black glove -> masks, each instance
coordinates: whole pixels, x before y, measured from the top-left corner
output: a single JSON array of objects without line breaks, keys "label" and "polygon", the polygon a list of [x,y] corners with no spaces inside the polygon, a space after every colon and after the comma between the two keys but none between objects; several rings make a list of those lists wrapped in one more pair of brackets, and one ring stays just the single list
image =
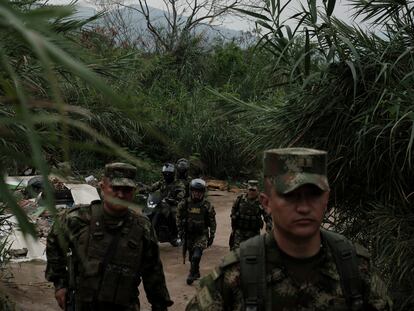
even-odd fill
[{"label": "black glove", "polygon": [[214,239],[214,235],[210,235],[209,239],[208,237],[207,247],[210,247],[213,243]]}]

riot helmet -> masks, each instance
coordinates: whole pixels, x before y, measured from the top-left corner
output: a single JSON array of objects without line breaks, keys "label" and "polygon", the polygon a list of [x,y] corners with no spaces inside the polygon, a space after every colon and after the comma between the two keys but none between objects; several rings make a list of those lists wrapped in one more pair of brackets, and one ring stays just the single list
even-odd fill
[{"label": "riot helmet", "polygon": [[190,191],[191,199],[194,201],[200,201],[203,199],[207,186],[206,188],[206,183],[203,179],[197,178],[198,179],[193,179],[190,183],[189,189]]},{"label": "riot helmet", "polygon": [[176,165],[177,169],[177,177],[180,179],[186,179],[188,176],[189,165],[189,161],[186,159],[184,158],[182,158],[178,160]]},{"label": "riot helmet", "polygon": [[175,168],[174,164],[170,163],[166,163],[162,168],[162,172],[165,182],[169,184],[170,183],[174,181],[175,177]]}]

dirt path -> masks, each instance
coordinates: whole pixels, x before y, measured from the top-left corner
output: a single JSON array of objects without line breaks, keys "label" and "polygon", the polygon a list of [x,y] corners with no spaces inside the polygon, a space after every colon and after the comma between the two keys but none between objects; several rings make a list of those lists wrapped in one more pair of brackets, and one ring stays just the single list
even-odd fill
[{"label": "dirt path", "polygon": [[[44,275],[45,263],[41,262],[29,262],[31,263],[11,264],[11,272],[14,277],[9,283],[0,282],[0,291],[5,291],[16,303],[19,311],[55,311],[60,310],[55,302],[53,286],[49,283],[45,282]],[[217,228],[216,238],[212,247],[206,250],[203,255],[201,263],[201,274],[205,275],[214,268],[228,251],[228,238],[230,234],[230,214],[231,206],[236,196],[234,193],[219,191],[211,191],[209,197],[216,210]],[[185,281],[190,267],[187,261],[185,265],[182,263],[181,248],[174,248],[165,243],[160,245],[161,257],[163,263],[167,281],[167,285],[171,296],[175,303],[169,310],[174,311],[183,311],[188,300],[192,297],[195,292],[195,285],[191,286],[186,285]],[[150,306],[146,299],[145,292],[140,285],[140,292],[141,310],[150,311]]]}]

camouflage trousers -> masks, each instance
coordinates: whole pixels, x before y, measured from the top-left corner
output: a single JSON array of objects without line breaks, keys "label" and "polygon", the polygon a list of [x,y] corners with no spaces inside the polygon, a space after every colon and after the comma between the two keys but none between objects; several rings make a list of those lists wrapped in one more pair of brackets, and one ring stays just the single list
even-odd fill
[{"label": "camouflage trousers", "polygon": [[187,246],[187,250],[190,251],[196,247],[198,247],[202,249],[203,250],[207,248],[207,244],[208,240],[207,234],[203,234],[203,235],[194,236],[190,236],[188,237]]},{"label": "camouflage trousers", "polygon": [[233,237],[231,238],[233,239],[231,244],[230,246],[230,250],[234,250],[240,247],[241,242],[245,241],[255,236],[260,234],[260,230],[254,231],[244,231],[237,229],[232,232]]}]

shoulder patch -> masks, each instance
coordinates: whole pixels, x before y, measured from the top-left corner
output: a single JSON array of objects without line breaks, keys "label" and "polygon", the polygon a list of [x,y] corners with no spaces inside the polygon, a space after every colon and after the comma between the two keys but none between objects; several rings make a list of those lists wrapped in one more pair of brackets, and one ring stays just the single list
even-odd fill
[{"label": "shoulder patch", "polygon": [[355,243],[354,246],[355,246],[355,250],[357,255],[369,259],[371,256],[369,252],[366,248],[361,245],[357,243]]}]

